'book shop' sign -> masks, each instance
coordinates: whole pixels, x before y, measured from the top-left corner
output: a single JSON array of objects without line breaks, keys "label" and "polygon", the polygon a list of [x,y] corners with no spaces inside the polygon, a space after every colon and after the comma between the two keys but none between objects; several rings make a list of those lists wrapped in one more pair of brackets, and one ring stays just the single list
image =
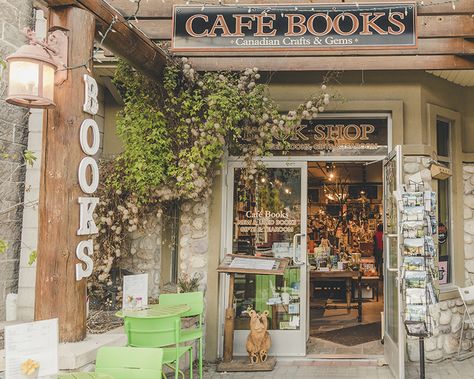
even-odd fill
[{"label": "'book shop' sign", "polygon": [[192,51],[213,50],[218,51],[316,49],[416,47],[416,33],[415,29],[416,9],[415,3],[369,3],[371,4],[297,5],[277,5],[273,6],[257,5],[209,6],[174,6],[172,47],[176,51]]}]

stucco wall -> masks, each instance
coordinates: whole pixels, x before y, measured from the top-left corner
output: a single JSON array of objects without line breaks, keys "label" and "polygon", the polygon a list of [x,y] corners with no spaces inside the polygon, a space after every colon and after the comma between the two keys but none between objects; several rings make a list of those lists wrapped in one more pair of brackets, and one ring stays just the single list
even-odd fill
[{"label": "stucco wall", "polygon": [[[5,296],[11,292],[16,292],[17,286],[20,252],[21,227],[23,206],[15,206],[23,202],[25,167],[22,156],[27,144],[28,134],[27,124],[28,120],[28,112],[25,108],[21,108],[7,104],[4,100],[6,96],[7,75],[6,70],[0,69],[0,169],[0,238],[8,243],[7,251],[0,255],[0,321],[5,319]],[[32,22],[32,0],[16,0],[10,1],[0,0],[0,58],[4,58],[17,50],[27,40],[21,32],[24,27],[31,26]],[[3,156],[4,152],[9,156]]]}]

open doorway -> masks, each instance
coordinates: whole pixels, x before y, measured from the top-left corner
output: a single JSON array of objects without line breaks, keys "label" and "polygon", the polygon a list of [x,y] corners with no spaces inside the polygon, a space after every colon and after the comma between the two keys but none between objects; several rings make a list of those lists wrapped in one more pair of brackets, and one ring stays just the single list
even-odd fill
[{"label": "open doorway", "polygon": [[340,355],[338,354],[363,356],[383,355],[381,313],[384,307],[383,274],[383,185],[382,162],[371,163],[357,162],[308,162],[307,245],[310,266],[308,280],[310,284],[308,293],[309,319],[309,338],[307,352],[309,356]]}]

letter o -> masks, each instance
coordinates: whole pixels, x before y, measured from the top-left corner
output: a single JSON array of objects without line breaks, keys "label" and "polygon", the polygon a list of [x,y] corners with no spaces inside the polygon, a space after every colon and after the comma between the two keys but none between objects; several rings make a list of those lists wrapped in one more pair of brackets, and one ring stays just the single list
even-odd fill
[{"label": "letter o", "polygon": [[[85,119],[81,125],[80,130],[80,141],[81,147],[84,153],[88,155],[94,155],[98,152],[100,144],[100,135],[98,126],[96,122],[92,119]],[[89,144],[88,139],[88,132],[90,128],[92,131],[92,145]]]},{"label": "letter o", "polygon": [[[81,189],[84,193],[91,194],[97,190],[99,182],[99,169],[96,161],[94,158],[87,156],[82,159],[79,166],[78,174],[79,184]],[[91,168],[91,179],[92,177],[91,184],[87,183],[87,179],[86,175],[88,166],[92,167]]]}]

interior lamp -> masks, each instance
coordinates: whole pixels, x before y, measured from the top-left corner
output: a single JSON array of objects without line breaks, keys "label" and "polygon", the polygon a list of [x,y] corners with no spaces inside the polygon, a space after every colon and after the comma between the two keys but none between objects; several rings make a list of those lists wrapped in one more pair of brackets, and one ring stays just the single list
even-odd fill
[{"label": "interior lamp", "polygon": [[27,30],[26,35],[30,41],[28,45],[24,45],[15,52],[6,58],[8,66],[8,92],[6,101],[11,104],[23,107],[32,108],[50,108],[55,106],[54,99],[54,86],[61,83],[67,79],[67,71],[58,71],[58,69],[64,68],[67,57],[67,38],[64,32],[57,30],[49,35],[47,41],[40,41],[35,39],[34,34],[31,30]]}]

